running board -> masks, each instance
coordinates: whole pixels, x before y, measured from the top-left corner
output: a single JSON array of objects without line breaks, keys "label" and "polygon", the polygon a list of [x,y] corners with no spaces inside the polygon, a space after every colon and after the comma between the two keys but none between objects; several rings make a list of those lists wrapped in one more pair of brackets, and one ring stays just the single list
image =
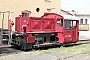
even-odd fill
[{"label": "running board", "polygon": [[57,45],[61,45],[61,43],[53,42],[55,43],[45,43],[41,44],[33,45],[34,49],[36,47],[41,47],[50,46]]}]

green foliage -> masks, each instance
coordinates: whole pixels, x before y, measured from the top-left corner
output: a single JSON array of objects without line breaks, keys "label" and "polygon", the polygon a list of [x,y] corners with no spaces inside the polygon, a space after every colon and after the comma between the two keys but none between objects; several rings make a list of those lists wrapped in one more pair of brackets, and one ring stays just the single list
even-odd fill
[{"label": "green foliage", "polygon": [[54,52],[67,53],[86,53],[90,54],[90,44],[84,44],[82,45],[73,46],[65,47],[61,46],[60,48],[52,48],[45,50],[39,50],[39,53],[50,52]]}]

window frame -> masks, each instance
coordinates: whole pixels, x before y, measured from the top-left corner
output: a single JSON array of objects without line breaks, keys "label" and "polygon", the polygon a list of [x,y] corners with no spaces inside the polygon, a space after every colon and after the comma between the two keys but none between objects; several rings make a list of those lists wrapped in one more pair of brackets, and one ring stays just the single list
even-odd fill
[{"label": "window frame", "polygon": [[[65,29],[72,29],[73,25],[72,27],[72,21],[70,20],[65,20]],[[69,25],[69,23],[70,23],[70,24]]]},{"label": "window frame", "polygon": [[83,24],[83,20],[85,20],[81,18],[80,20],[80,24]]},{"label": "window frame", "polygon": [[85,24],[89,24],[87,23],[88,21],[88,19],[85,19]]},{"label": "window frame", "polygon": [[63,27],[63,19],[61,18],[57,18],[57,26]]}]

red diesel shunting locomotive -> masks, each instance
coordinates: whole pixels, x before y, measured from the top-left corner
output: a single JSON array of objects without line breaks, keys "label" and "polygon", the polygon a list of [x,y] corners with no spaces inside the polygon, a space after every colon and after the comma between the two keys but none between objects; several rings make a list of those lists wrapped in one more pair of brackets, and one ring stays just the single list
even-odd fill
[{"label": "red diesel shunting locomotive", "polygon": [[12,39],[10,43],[14,45],[16,45],[20,47],[22,47],[20,48],[24,50],[28,49],[32,49],[34,47],[39,47],[46,46],[50,45],[50,46],[63,44],[64,43],[70,43],[77,42],[79,38],[78,39],[79,34],[78,31],[79,19],[75,17],[71,16],[66,16],[54,13],[45,13],[42,17],[38,18],[40,17],[29,17],[29,14],[25,11],[21,13],[23,14],[18,16],[20,17],[16,17],[15,24],[15,31],[12,35]]}]

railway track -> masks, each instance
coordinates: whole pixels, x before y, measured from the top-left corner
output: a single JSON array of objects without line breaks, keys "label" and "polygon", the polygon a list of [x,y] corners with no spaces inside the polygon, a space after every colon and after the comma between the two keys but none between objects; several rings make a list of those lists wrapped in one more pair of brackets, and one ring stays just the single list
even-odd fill
[{"label": "railway track", "polygon": [[88,40],[80,40],[76,43],[74,43],[64,44],[64,47],[75,46],[79,45],[86,44],[90,43],[90,42],[89,38]]},{"label": "railway track", "polygon": [[90,43],[90,40],[80,40],[75,44],[86,44]]},{"label": "railway track", "polygon": [[[0,56],[8,55],[11,54],[15,54],[20,53],[25,51],[20,50],[20,49],[13,46],[7,45],[3,45],[5,46],[0,46]],[[69,44],[66,46],[70,47],[68,46],[74,46],[83,44],[87,44],[90,43],[90,40],[80,40],[76,43]],[[41,50],[42,50],[42,49],[41,48]],[[30,50],[29,51],[30,53]],[[32,49],[32,51],[33,51],[33,50]],[[35,50],[34,49],[34,51],[35,51]]]},{"label": "railway track", "polygon": [[19,49],[13,46],[7,45],[3,45],[5,46],[0,46],[0,56],[2,56],[12,54],[16,54],[22,52],[24,52]]}]

